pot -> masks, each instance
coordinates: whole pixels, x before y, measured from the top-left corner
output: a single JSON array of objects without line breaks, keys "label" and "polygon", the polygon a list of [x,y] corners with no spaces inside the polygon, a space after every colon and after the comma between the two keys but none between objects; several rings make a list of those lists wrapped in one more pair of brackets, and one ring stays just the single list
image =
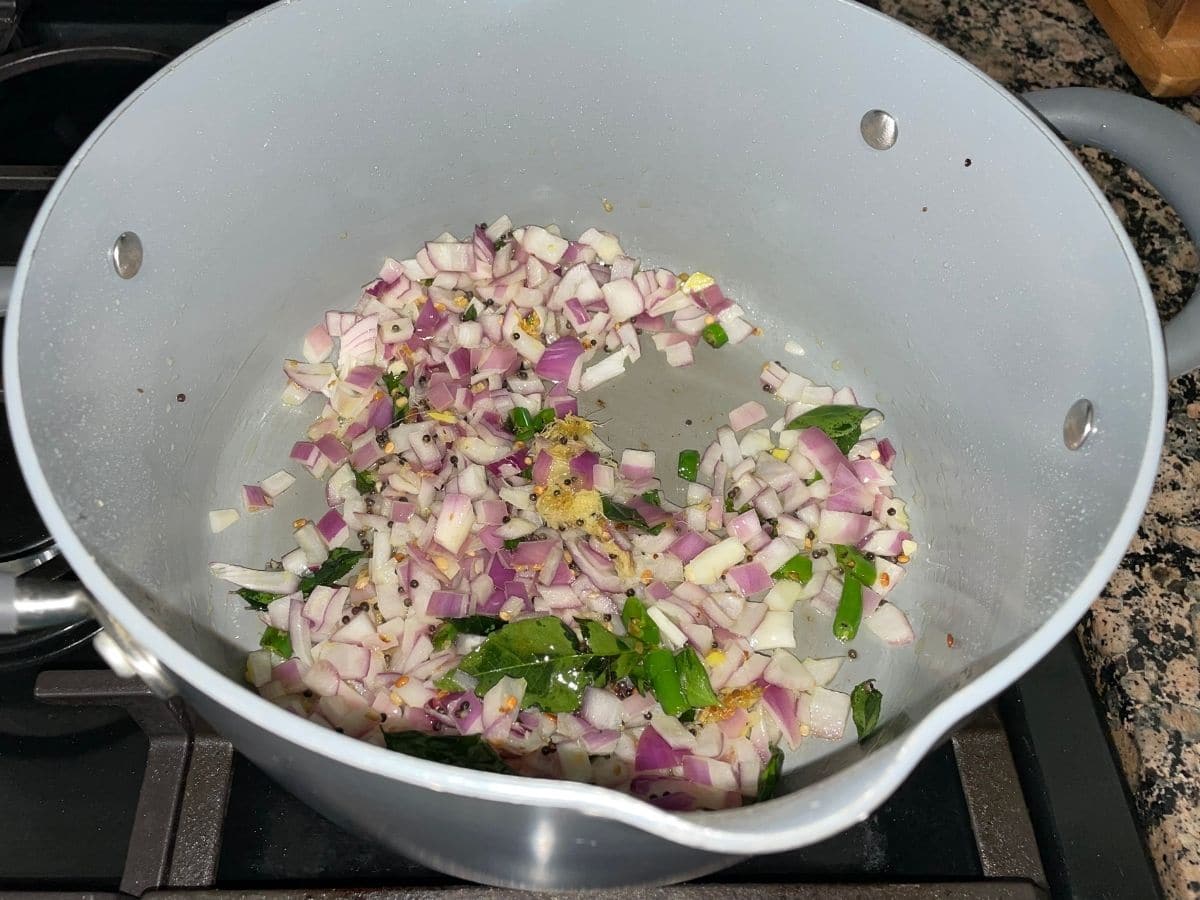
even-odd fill
[{"label": "pot", "polygon": [[[746,9],[718,4],[473,4],[283,3],[240,21],[160,72],[109,117],[69,163],[38,216],[16,271],[4,356],[9,415],[20,462],[39,509],[107,626],[101,648],[118,668],[184,699],[253,761],[326,816],[449,874],[499,885],[548,889],[663,883],[705,874],[744,856],[811,844],[869,815],[953,726],[1031,667],[1080,618],[1120,560],[1151,491],[1163,434],[1168,357],[1176,374],[1200,363],[1200,305],[1192,304],[1163,338],[1142,268],[1103,195],[1048,124],[1126,156],[1167,194],[1194,233],[1200,233],[1200,129],[1155,105],[1098,91],[1052,91],[1020,100],[938,45],[871,10],[838,0],[796,4],[776,1]],[[887,413],[903,453],[896,474],[912,504],[921,553],[895,602],[909,610],[920,638],[905,651],[862,650],[848,683],[874,676],[886,695],[882,726],[869,742],[805,746],[787,760],[780,798],[746,809],[679,816],[598,787],[468,771],[388,752],[300,720],[243,687],[241,673],[258,621],[208,576],[211,558],[254,564],[279,552],[280,534],[265,526],[209,535],[205,513],[279,465],[306,415],[279,406],[280,362],[325,309],[352,303],[365,273],[443,229],[458,231],[506,211],[517,222],[557,222],[571,234],[597,223],[650,263],[714,272],[766,331],[759,341],[686,370],[667,370],[650,354],[604,392],[615,447],[645,441],[669,457],[687,443],[680,420],[719,414],[753,394],[758,366],[795,340],[807,351],[792,367],[854,390]],[[5,581],[9,628],[48,605]],[[320,486],[285,494],[273,516],[281,524],[313,508]],[[799,614],[800,648],[819,656],[826,632]],[[75,612],[84,598],[42,595]]]}]

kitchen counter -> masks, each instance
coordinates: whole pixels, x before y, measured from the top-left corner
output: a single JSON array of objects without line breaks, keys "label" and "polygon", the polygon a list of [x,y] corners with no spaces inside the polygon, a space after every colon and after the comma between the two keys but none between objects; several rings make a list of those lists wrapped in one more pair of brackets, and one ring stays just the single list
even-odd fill
[{"label": "kitchen counter", "polygon": [[[1166,443],[1153,496],[1136,536],[1119,569],[1078,630],[1145,835],[1147,845],[1169,898],[1200,895],[1200,479],[1200,381],[1194,373],[1171,383]],[[929,35],[1013,90],[1079,85],[1111,88],[1147,96],[1082,0],[877,0],[869,4]],[[1162,316],[1173,315],[1197,285],[1198,256],[1176,216],[1145,181],[1105,154],[1085,149],[1079,154],[1110,199],[1142,256]],[[1166,101],[1200,123],[1200,101]]]}]

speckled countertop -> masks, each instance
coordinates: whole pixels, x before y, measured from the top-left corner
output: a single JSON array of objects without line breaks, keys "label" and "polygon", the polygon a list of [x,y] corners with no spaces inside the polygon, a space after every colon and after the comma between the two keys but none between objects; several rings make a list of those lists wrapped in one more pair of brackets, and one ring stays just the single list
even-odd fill
[{"label": "speckled countertop", "polygon": [[[1160,880],[1168,897],[1200,896],[1200,381],[1194,373],[1171,383],[1166,443],[1154,493],[1137,534],[1119,569],[1078,630]],[[1013,90],[1076,85],[1114,88],[1145,96],[1144,91],[1082,0],[873,0],[869,4],[935,38]],[[1145,181],[1108,156],[1087,149],[1079,154],[1110,199],[1142,256],[1162,316],[1171,316],[1197,285],[1198,256],[1177,218]],[[1194,99],[1167,103],[1200,123],[1200,102]]]}]

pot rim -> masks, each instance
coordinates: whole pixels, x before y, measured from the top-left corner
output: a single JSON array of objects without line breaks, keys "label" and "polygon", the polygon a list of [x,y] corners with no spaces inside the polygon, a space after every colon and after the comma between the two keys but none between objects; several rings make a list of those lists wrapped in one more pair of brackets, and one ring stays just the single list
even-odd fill
[{"label": "pot rim", "polygon": [[[220,38],[263,17],[285,14],[290,0],[283,0],[242,19],[193,47],[150,78],[114,110],[76,152],[49,193],[30,230],[16,268],[4,345],[4,383],[8,386],[7,411],[17,456],[34,502],[68,561],[106,612],[177,677],[233,713],[313,753],[360,770],[424,788],[482,800],[572,809],[586,815],[616,820],[678,844],[722,854],[748,855],[783,851],[820,841],[865,818],[892,794],[932,748],[965,717],[1021,677],[1070,631],[1108,582],[1135,533],[1151,493],[1162,447],[1166,416],[1167,371],[1163,339],[1151,290],[1135,249],[1100,188],[1049,127],[1014,95],[958,55],[903,23],[849,0],[832,0],[840,6],[887,21],[899,39],[919,40],[959,66],[964,77],[974,78],[1001,98],[1057,148],[1066,165],[1090,192],[1125,254],[1145,315],[1152,375],[1150,429],[1129,499],[1109,539],[1084,578],[1040,628],[997,663],[945,699],[880,752],[891,757],[843,803],[812,809],[803,788],[769,802],[783,814],[795,814],[795,824],[768,830],[755,828],[753,810],[677,815],[630,796],[599,786],[473,771],[402,755],[326,729],[284,710],[249,690],[229,690],[230,680],[161,630],[114,585],[79,539],[55,499],[32,444],[20,382],[18,343],[23,294],[40,235],[71,177],[103,134],[143,93]],[[850,781],[871,755],[829,777]]]}]

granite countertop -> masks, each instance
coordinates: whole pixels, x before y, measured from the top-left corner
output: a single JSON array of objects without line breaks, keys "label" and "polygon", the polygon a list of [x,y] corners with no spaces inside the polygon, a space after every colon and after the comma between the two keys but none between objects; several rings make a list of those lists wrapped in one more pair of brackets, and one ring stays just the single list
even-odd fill
[{"label": "granite countertop", "polygon": [[[1152,500],[1120,568],[1080,625],[1078,631],[1154,863],[1169,898],[1200,895],[1200,380],[1194,372],[1171,383],[1166,442]],[[874,0],[870,4],[941,42],[1014,91],[1063,86],[1105,87],[1147,96],[1083,0]],[[1142,178],[1105,154],[1083,149],[1079,154],[1116,209],[1142,257],[1161,314],[1165,319],[1177,311],[1197,285],[1198,256],[1179,220]],[[1200,123],[1200,102],[1196,98],[1164,102]]]}]

